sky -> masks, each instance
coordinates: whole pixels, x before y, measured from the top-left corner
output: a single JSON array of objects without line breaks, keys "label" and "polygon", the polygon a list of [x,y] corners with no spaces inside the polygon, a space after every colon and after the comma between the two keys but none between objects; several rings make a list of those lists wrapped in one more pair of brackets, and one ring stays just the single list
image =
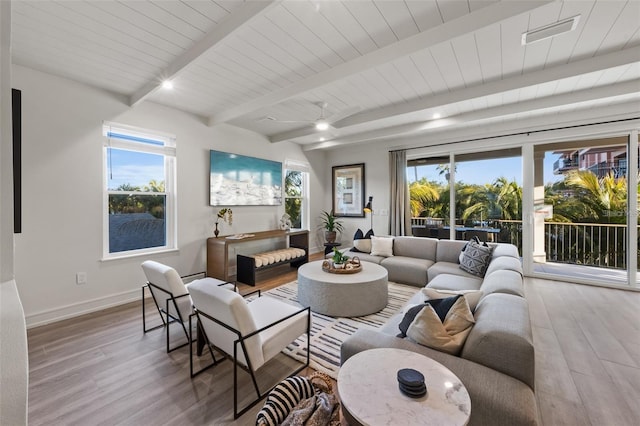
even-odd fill
[{"label": "sky", "polygon": [[[500,177],[505,177],[509,180],[515,180],[518,184],[522,186],[522,161],[521,157],[504,158],[457,163],[456,181],[472,184],[478,184],[491,183]],[[544,160],[544,180],[545,184],[561,180],[563,176],[557,176],[553,174],[553,164],[560,156],[547,153]],[[418,167],[417,174],[418,179],[425,177],[430,180],[445,182],[444,176],[439,175],[439,171],[435,166],[424,166]],[[416,176],[413,168],[409,168],[407,175],[409,182],[413,182]]]},{"label": "sky", "polygon": [[[152,178],[159,182],[164,180],[164,158],[160,155],[121,150],[112,148],[107,160],[108,189],[114,189],[125,183],[141,187],[147,185]],[[504,158],[457,163],[456,181],[474,184],[493,183],[498,177],[505,177],[509,180],[514,180],[522,186],[522,161],[521,157]],[[547,153],[544,160],[544,183],[548,183],[561,180],[561,176],[553,175],[553,164],[560,156]],[[439,171],[433,166],[420,166],[417,170],[417,179],[424,177],[430,180],[445,182],[444,176],[439,175]],[[407,175],[410,183],[415,180],[414,168],[408,168]]]},{"label": "sky", "polygon": [[142,187],[148,184],[150,180],[154,179],[158,182],[164,181],[164,157],[161,155],[137,152],[111,148],[107,158],[107,167],[108,189],[113,190],[124,184],[129,184],[135,186]]}]

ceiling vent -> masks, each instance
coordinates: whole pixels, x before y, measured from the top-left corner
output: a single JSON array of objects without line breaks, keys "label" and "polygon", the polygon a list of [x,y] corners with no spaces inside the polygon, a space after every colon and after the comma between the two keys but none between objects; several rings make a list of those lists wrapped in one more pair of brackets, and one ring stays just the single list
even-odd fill
[{"label": "ceiling vent", "polygon": [[521,41],[522,45],[526,45],[565,33],[574,30],[577,26],[581,15],[576,15],[576,16],[548,25],[523,33]]}]

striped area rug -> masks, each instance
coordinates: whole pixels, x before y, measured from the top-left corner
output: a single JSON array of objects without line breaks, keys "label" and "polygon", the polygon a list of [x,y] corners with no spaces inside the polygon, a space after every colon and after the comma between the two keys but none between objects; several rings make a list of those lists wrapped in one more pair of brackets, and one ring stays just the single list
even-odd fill
[{"label": "striped area rug", "polygon": [[[312,312],[312,322],[310,352],[310,366],[314,369],[326,373],[333,378],[337,379],[340,362],[340,346],[345,339],[361,328],[377,329],[381,327],[386,321],[397,313],[412,296],[421,289],[415,287],[389,282],[388,288],[389,294],[387,306],[381,311],[367,316],[347,318],[332,317]],[[266,292],[265,294],[291,302],[297,303],[297,282],[295,281]],[[284,353],[293,358],[304,362],[306,358],[306,334],[287,347]]]}]

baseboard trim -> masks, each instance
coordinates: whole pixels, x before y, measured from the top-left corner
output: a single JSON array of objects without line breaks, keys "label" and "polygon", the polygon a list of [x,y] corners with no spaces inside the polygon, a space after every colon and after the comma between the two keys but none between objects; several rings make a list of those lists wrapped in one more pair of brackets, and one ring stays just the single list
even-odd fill
[{"label": "baseboard trim", "polygon": [[27,329],[49,324],[71,318],[132,302],[140,300],[141,290],[137,289],[128,291],[68,305],[36,313],[26,316]]}]

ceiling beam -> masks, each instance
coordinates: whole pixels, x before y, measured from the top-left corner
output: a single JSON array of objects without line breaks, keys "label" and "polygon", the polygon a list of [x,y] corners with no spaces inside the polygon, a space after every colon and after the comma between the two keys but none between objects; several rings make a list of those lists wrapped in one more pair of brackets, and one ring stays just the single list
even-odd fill
[{"label": "ceiling beam", "polygon": [[[406,114],[411,114],[432,108],[444,106],[459,102],[559,80],[611,68],[636,63],[640,57],[640,46],[549,68],[526,74],[487,83],[408,102],[401,104],[358,113],[332,124],[337,129],[343,129]],[[303,137],[317,132],[312,128],[305,127],[273,135],[269,138],[271,142],[279,142]]]},{"label": "ceiling beam", "polygon": [[[410,123],[361,133],[340,138],[330,141],[306,145],[303,150],[321,149],[362,142],[392,138],[403,137],[413,134],[428,132],[447,127],[455,127],[472,122],[493,119],[501,120],[520,113],[543,110],[563,106],[577,104],[638,93],[637,89],[640,85],[640,79],[593,88],[565,94],[555,95],[465,113],[441,119]],[[636,104],[640,106],[640,101],[636,99]]]},{"label": "ceiling beam", "polygon": [[188,49],[176,58],[154,78],[146,83],[139,89],[131,95],[129,102],[130,106],[134,106],[156,91],[164,80],[170,80],[174,78],[188,66],[204,54],[228,37],[236,32],[253,19],[263,14],[270,8],[280,2],[275,0],[263,1],[248,1],[236,9],[226,17],[201,39]]},{"label": "ceiling beam", "polygon": [[462,89],[457,91],[440,94],[423,99],[418,99],[394,106],[380,108],[372,111],[358,113],[332,124],[337,128],[347,127],[400,115],[418,112],[424,110],[449,104],[513,90],[604,70],[637,62],[640,57],[640,46],[586,59],[533,72]]},{"label": "ceiling beam", "polygon": [[250,113],[270,105],[277,104],[305,92],[312,90],[330,83],[387,63],[454,38],[464,35],[551,3],[549,0],[529,1],[516,1],[502,0],[468,14],[369,53],[358,57],[295,83],[210,117],[210,125],[226,122]]}]

